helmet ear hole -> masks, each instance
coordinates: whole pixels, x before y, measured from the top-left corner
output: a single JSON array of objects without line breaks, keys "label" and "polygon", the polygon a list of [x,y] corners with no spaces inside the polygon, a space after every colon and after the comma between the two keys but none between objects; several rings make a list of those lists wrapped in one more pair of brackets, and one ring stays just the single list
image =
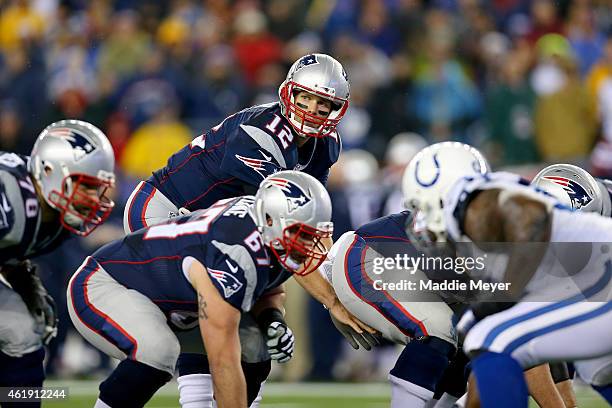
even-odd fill
[{"label": "helmet ear hole", "polygon": [[49,176],[53,171],[53,167],[50,163],[44,162],[43,163],[43,171],[45,176]]},{"label": "helmet ear hole", "polygon": [[273,225],[273,221],[272,217],[268,214],[266,214],[266,223],[268,227],[271,227]]}]

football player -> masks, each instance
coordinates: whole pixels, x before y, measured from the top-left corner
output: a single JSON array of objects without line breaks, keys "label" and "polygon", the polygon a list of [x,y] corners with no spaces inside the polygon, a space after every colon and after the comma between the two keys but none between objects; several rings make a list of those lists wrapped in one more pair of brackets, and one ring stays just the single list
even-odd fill
[{"label": "football player", "polygon": [[[310,175],[295,171],[283,171],[264,179],[255,195],[222,200],[205,210],[200,210],[161,224],[141,229],[105,246],[86,259],[71,279],[68,291],[69,312],[74,325],[85,338],[101,350],[123,361],[100,386],[100,395],[95,407],[142,407],[163,384],[172,378],[181,346],[168,321],[173,313],[197,316],[212,378],[216,403],[221,407],[247,407],[247,390],[242,368],[239,332],[242,312],[251,312],[259,298],[294,274],[304,288],[327,307],[335,318],[361,332],[360,322],[352,318],[336,298],[332,288],[319,274],[312,274],[326,257],[327,249],[322,243],[332,232],[330,199],[322,184]],[[197,406],[212,406],[213,401],[210,395],[208,400],[199,400]]]},{"label": "football player", "polygon": [[[567,206],[577,210],[596,213],[606,217],[612,217],[611,191],[612,184],[610,180],[595,178],[585,170],[577,166],[569,164],[554,164],[543,169],[532,179],[532,184],[551,195]],[[580,372],[583,380],[590,384],[598,391],[606,389],[602,381],[612,369],[612,355],[606,360],[599,359],[594,362],[581,362],[577,363],[581,368]],[[564,399],[567,408],[577,406],[576,398],[571,385],[571,379],[567,365],[563,363],[550,364],[553,377]]]},{"label": "football player", "polygon": [[292,65],[285,80],[279,87],[279,102],[247,108],[230,116],[218,125],[194,139],[191,143],[169,158],[167,166],[157,171],[147,180],[138,185],[128,200],[124,217],[124,226],[127,233],[165,220],[181,212],[206,208],[218,200],[254,192],[265,177],[278,171],[287,169],[304,171],[325,184],[329,169],[338,159],[341,143],[336,128],[348,108],[349,100],[349,84],[346,73],[341,64],[329,55],[312,53],[301,58]]},{"label": "football player", "polygon": [[[486,278],[507,283],[509,289],[499,302],[487,301],[472,304],[470,310],[463,315],[457,326],[458,332],[465,333],[464,350],[472,357],[472,368],[483,407],[527,407],[528,393],[522,370],[552,361],[578,361],[604,358],[612,352],[612,303],[609,298],[612,287],[612,260],[607,244],[612,238],[612,220],[592,213],[575,212],[552,197],[543,194],[519,177],[508,173],[493,173],[479,175],[474,172],[459,174],[436,157],[436,149],[425,150],[413,159],[404,178],[404,188],[411,193],[408,205],[423,214],[426,229],[423,239],[431,242],[474,243],[477,249],[489,248],[490,243],[512,243],[501,276],[495,276],[495,270]],[[612,374],[608,372],[601,381],[608,392]],[[584,341],[574,341],[585,333],[589,335]],[[554,245],[566,242],[573,242],[568,247]],[[535,242],[541,245],[520,246]]]},{"label": "football player", "polygon": [[[413,297],[405,290],[386,290],[381,287],[382,281],[391,281],[392,270],[380,271],[381,261],[406,255],[416,259],[422,255],[411,242],[419,225],[418,216],[407,210],[371,221],[354,231],[346,233],[335,242],[321,270],[332,284],[339,299],[352,314],[381,333],[385,339],[405,346],[389,376],[392,389],[391,408],[407,407],[422,408],[432,399],[449,364],[457,353],[457,337],[452,323],[453,307],[459,306],[458,298],[450,293],[434,293],[430,296],[420,296],[419,290]],[[475,149],[465,149],[459,152],[453,151],[452,159],[457,167],[485,173],[489,171],[489,166],[485,158]],[[354,347],[358,347],[356,340],[368,349],[374,342],[367,332],[359,335],[335,322],[339,329]],[[460,369],[459,375],[453,378],[452,394],[448,394],[442,404],[449,405],[465,392],[465,380]],[[419,270],[410,275],[406,270],[398,275],[416,282],[427,278],[425,270]],[[444,161],[450,158],[440,157]]]},{"label": "football player", "polygon": [[[0,386],[41,386],[44,379],[43,361],[44,355],[43,344],[47,344],[56,332],[57,323],[53,301],[42,285],[30,258],[53,250],[72,233],[85,237],[107,218],[114,205],[106,196],[106,190],[114,185],[114,156],[112,148],[104,133],[89,123],[76,120],[64,120],[52,124],[43,130],[37,138],[30,157],[8,152],[0,152],[0,266]],[[18,403],[19,407],[40,406],[39,403]],[[3,407],[14,406],[3,402]]]},{"label": "football player", "polygon": [[[279,89],[279,102],[251,107],[231,115],[218,125],[194,139],[191,143],[169,158],[167,166],[154,173],[148,180],[140,182],[128,200],[124,215],[124,227],[127,233],[164,221],[173,216],[208,207],[218,200],[255,192],[260,182],[269,175],[284,169],[301,170],[315,177],[325,185],[330,167],[337,161],[342,146],[336,128],[349,106],[349,81],[341,64],[327,54],[309,54],[295,61]],[[291,359],[293,336],[279,312],[269,310],[269,323],[277,326],[268,332],[269,325],[260,324],[265,339],[259,339],[262,335],[251,316],[244,316],[246,329],[241,332],[244,367],[249,385],[258,389],[272,367],[268,354],[279,362]],[[182,401],[194,399],[183,392],[198,384],[206,384],[206,389],[195,393],[212,392],[206,360],[194,353],[184,353],[177,364]],[[276,298],[283,298],[283,287],[274,289]],[[245,346],[248,344],[264,344],[263,349]],[[208,375],[203,380],[199,374]],[[271,342],[268,351],[266,342]]]}]

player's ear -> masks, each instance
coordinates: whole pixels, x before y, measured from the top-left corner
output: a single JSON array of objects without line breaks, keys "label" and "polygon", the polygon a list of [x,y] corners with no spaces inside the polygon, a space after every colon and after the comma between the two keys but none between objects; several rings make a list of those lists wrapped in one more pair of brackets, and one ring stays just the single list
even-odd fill
[{"label": "player's ear", "polygon": [[271,227],[273,224],[273,220],[267,213],[266,216],[266,223],[268,227]]}]

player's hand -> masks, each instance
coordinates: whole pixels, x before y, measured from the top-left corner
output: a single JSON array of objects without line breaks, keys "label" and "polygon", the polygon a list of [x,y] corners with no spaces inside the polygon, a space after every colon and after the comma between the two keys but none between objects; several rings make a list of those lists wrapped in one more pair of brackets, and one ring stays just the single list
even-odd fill
[{"label": "player's hand", "polygon": [[334,318],[339,322],[350,327],[352,329],[358,334],[363,334],[361,333],[367,332],[371,334],[376,334],[377,331],[361,321],[350,313],[342,304],[337,298],[336,298],[333,304],[329,309],[330,315]]},{"label": "player's hand", "polygon": [[56,304],[53,298],[49,294],[45,294],[43,298],[44,301],[42,302],[41,307],[42,318],[44,322],[44,326],[42,338],[44,344],[47,345],[51,342],[51,340],[57,336],[58,330],[58,324],[57,309]]},{"label": "player's hand", "polygon": [[29,261],[23,261],[16,265],[8,266],[3,266],[3,274],[12,287],[21,297],[31,314],[42,329],[42,340],[47,345],[57,334],[57,327],[58,323],[57,310],[55,302],[45,289],[38,275],[36,266]]},{"label": "player's hand", "polygon": [[266,342],[271,359],[275,360],[280,363],[284,363],[290,360],[293,356],[295,339],[292,331],[284,322],[274,321],[267,327],[266,336],[267,341]]},{"label": "player's hand", "polygon": [[256,319],[259,326],[266,340],[266,343],[271,359],[275,360],[280,363],[284,363],[290,360],[293,356],[295,339],[292,331],[287,325],[281,311],[273,307],[271,307],[260,312]]},{"label": "player's hand", "polygon": [[367,332],[358,333],[350,326],[340,322],[330,313],[330,317],[334,325],[339,332],[344,336],[351,346],[355,349],[359,349],[359,345],[360,345],[367,350],[371,350],[371,348],[376,346],[380,344],[379,338],[371,333]]}]

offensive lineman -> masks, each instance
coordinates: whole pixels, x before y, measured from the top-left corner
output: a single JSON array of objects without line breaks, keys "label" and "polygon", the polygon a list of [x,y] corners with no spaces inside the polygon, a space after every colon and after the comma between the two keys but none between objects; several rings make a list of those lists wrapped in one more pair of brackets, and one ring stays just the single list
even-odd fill
[{"label": "offensive lineman", "polygon": [[[291,67],[284,82],[279,86],[279,102],[247,108],[230,116],[209,131],[195,138],[191,143],[169,158],[167,166],[154,173],[148,180],[140,182],[128,200],[124,215],[124,228],[127,233],[165,221],[169,218],[194,210],[207,208],[218,200],[255,192],[259,184],[266,176],[285,169],[300,170],[312,175],[325,185],[330,167],[337,161],[341,148],[341,141],[336,128],[349,106],[349,84],[347,75],[341,64],[329,55],[311,54],[299,58]],[[269,294],[267,316],[258,323],[265,339],[251,316],[244,316],[242,337],[244,367],[249,387],[260,390],[260,383],[266,379],[271,367],[268,353],[279,362],[288,361],[292,355],[293,335],[284,320],[281,313],[284,291],[281,286]],[[210,394],[212,387],[206,361],[197,354],[183,352],[177,364],[182,407],[189,408],[184,401],[190,401],[205,393]],[[261,348],[254,347],[246,348],[245,344],[262,344]]]},{"label": "offensive lineman", "polygon": [[181,346],[167,322],[172,312],[196,313],[212,374],[216,402],[219,407],[247,407],[247,389],[240,361],[241,347],[239,336],[240,314],[251,310],[262,295],[269,289],[277,286],[294,274],[302,286],[330,309],[335,318],[358,331],[360,322],[350,316],[337,300],[330,285],[318,274],[307,275],[316,269],[325,258],[327,250],[321,241],[332,235],[330,199],[322,184],[308,174],[294,171],[282,171],[265,179],[255,195],[221,200],[206,210],[200,210],[164,223],[142,229],[105,246],[88,258],[72,277],[68,291],[68,302],[71,319],[81,334],[94,345],[122,362],[100,386],[100,395],[95,408],[142,407],[162,385],[171,379]]},{"label": "offensive lineman", "polygon": [[[388,281],[390,272],[377,273],[375,269],[376,257],[394,258],[398,254],[418,257],[419,253],[411,241],[419,222],[413,212],[404,211],[399,213],[386,216],[365,224],[355,231],[345,233],[334,245],[321,269],[332,284],[339,299],[350,312],[382,334],[386,339],[405,346],[389,376],[392,389],[391,408],[407,407],[423,407],[432,399],[439,384],[457,350],[457,337],[452,323],[453,307],[458,300],[441,293],[426,297],[407,297],[407,292],[376,289],[372,291],[376,280],[382,278]],[[490,171],[486,159],[475,149],[463,149],[446,157],[443,150],[439,160],[453,160],[458,167],[462,166],[472,168],[472,163],[476,163],[474,170],[483,174]],[[458,377],[454,379],[454,397],[447,395],[442,403],[448,405],[464,393],[465,387],[462,371],[452,368],[454,374]],[[362,336],[351,334],[366,348],[372,343],[366,333]],[[427,279],[421,270],[410,278],[415,281]],[[346,335],[347,330],[340,326],[340,331]]]},{"label": "offensive lineman", "polygon": [[[416,156],[408,167],[403,183],[405,190],[412,192],[409,206],[424,214],[427,238],[435,242],[474,242],[476,246],[486,243],[514,243],[502,276],[488,277],[512,284],[510,293],[519,303],[499,302],[483,302],[474,304],[458,323],[457,330],[467,334],[463,349],[472,356],[472,367],[483,407],[527,407],[527,391],[522,370],[546,362],[600,359],[612,352],[612,303],[609,298],[612,278],[612,260],[603,242],[611,242],[612,221],[591,213],[576,213],[553,198],[540,193],[517,176],[504,173],[494,173],[482,175],[451,172],[445,164],[436,160],[435,150]],[[551,246],[557,242],[574,242],[564,250]],[[609,373],[601,379],[609,392],[611,377]],[[525,250],[520,243],[540,243],[539,247],[530,246]],[[559,278],[558,273],[571,270],[571,279],[566,276]],[[588,341],[574,341],[588,332]],[[592,241],[584,245],[584,231]],[[583,244],[576,249],[576,242]]]},{"label": "offensive lineman", "polygon": [[[114,187],[114,156],[112,148],[104,133],[89,123],[76,120],[65,120],[48,125],[37,138],[30,157],[0,151],[0,241],[1,251],[0,296],[0,386],[42,386],[44,378],[43,362],[44,354],[43,344],[47,344],[55,334],[57,324],[53,301],[44,288],[29,258],[51,251],[69,236],[69,231],[80,236],[86,236],[107,218],[115,204],[105,195],[107,189]],[[40,403],[20,403],[0,403],[4,407],[39,407]]]}]

